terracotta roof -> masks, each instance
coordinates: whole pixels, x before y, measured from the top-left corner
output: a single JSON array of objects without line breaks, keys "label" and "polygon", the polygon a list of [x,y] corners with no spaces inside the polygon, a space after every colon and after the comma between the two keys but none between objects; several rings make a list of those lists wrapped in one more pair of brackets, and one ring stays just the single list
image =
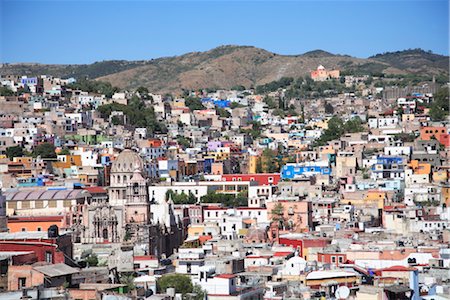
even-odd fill
[{"label": "terracotta roof", "polygon": [[284,257],[289,255],[293,253],[294,252],[276,252],[272,255],[275,257]]},{"label": "terracotta roof", "polygon": [[413,271],[417,270],[417,269],[413,267],[397,266],[393,266],[391,267],[378,270],[381,271],[400,271],[398,272],[405,271]]},{"label": "terracotta roof", "polygon": [[134,256],[134,260],[136,261],[143,260],[156,260],[158,259],[154,256],[150,255],[144,255],[142,256]]},{"label": "terracotta roof", "polygon": [[236,277],[236,275],[232,274],[218,274],[220,275],[216,275],[215,278],[231,279]]},{"label": "terracotta roof", "polygon": [[93,187],[87,187],[83,189],[86,190],[92,194],[100,194],[107,193],[105,189],[102,187],[95,186]]},{"label": "terracotta roof", "polygon": [[43,222],[58,221],[62,221],[64,218],[64,216],[9,216],[8,219],[8,223],[15,222]]}]

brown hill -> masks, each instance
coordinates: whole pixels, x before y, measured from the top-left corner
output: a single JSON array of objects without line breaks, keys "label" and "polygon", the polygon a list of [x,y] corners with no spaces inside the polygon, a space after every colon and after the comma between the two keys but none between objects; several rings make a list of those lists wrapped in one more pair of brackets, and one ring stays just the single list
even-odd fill
[{"label": "brown hill", "polygon": [[[414,61],[400,65],[387,61],[383,61],[383,56],[367,59],[361,59],[343,55],[336,55],[320,50],[313,51],[300,55],[279,55],[259,48],[239,46],[222,46],[209,51],[189,53],[181,56],[155,60],[143,66],[104,76],[99,78],[122,88],[135,88],[141,85],[148,87],[151,91],[168,92],[173,92],[185,89],[212,88],[229,88],[233,86],[240,85],[247,87],[263,84],[285,77],[296,77],[308,75],[312,69],[316,69],[318,65],[323,65],[329,69],[338,69],[360,74],[372,74],[376,73],[395,74],[406,74],[420,71],[430,75],[448,74],[448,69],[422,58],[420,62],[421,68],[415,70],[416,66],[412,64]],[[449,57],[441,56],[445,61]]]},{"label": "brown hill", "polygon": [[416,73],[424,75],[449,75],[448,65],[449,57],[430,53],[422,50],[410,50],[381,54],[365,59],[356,58],[345,55],[337,55],[320,50],[311,51],[301,55],[280,55],[261,49],[249,46],[221,46],[209,51],[188,53],[180,56],[159,58],[147,61],[107,61],[84,65],[52,65],[30,64],[4,64],[0,69],[0,74],[22,74],[33,75],[46,74],[64,77],[87,77],[109,82],[123,89],[133,89],[143,85],[153,92],[177,92],[183,89],[216,88],[228,88],[238,85],[249,87],[266,83],[285,77],[297,77],[307,75],[320,64],[331,70],[335,68],[354,74],[407,74]]}]

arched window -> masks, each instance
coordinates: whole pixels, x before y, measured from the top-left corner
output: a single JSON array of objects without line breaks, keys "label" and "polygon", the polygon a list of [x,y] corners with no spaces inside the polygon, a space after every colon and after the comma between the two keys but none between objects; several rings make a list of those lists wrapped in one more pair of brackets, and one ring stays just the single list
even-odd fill
[{"label": "arched window", "polygon": [[138,195],[139,193],[139,187],[138,183],[134,183],[133,186],[133,193],[134,195]]}]

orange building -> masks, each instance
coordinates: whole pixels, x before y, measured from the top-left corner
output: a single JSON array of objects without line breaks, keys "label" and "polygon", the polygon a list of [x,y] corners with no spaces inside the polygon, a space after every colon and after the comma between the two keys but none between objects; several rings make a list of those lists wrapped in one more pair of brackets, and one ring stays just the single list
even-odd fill
[{"label": "orange building", "polygon": [[29,217],[25,216],[9,216],[8,218],[7,225],[9,232],[12,233],[30,231],[47,231],[51,225],[56,225],[60,228],[66,228],[65,220],[64,216],[33,216]]},{"label": "orange building", "polygon": [[422,163],[417,160],[411,160],[409,164],[408,165],[414,172],[414,174],[425,174],[429,175],[431,172],[431,164],[427,163]]},{"label": "orange building", "polygon": [[440,139],[440,135],[448,133],[446,127],[442,126],[438,127],[432,127],[426,126],[428,127],[422,127],[420,130],[420,139],[423,140],[430,140],[433,136],[438,140]]},{"label": "orange building", "polygon": [[69,168],[72,166],[82,166],[81,156],[79,155],[63,155],[65,156],[61,156],[61,160],[57,161],[58,162],[53,162],[53,167],[56,168],[63,168],[61,169]]},{"label": "orange building", "polygon": [[319,65],[317,69],[318,70],[311,71],[311,78],[315,81],[323,81],[332,78],[339,78],[340,74],[340,71],[338,70],[331,70],[329,71],[325,69],[326,68],[321,65]]}]

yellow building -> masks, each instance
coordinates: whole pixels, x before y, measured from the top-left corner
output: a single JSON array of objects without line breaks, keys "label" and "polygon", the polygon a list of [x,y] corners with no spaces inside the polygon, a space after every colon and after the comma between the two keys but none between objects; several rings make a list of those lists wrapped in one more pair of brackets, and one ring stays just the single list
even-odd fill
[{"label": "yellow building", "polygon": [[370,206],[374,207],[375,206],[379,209],[383,209],[385,201],[387,198],[387,194],[382,191],[368,191],[367,194],[355,192],[351,193],[345,193],[343,199],[339,202],[342,204],[348,204],[356,206]]},{"label": "yellow building", "polygon": [[258,156],[250,155],[249,158],[249,168],[248,173],[251,174],[256,174],[256,171],[259,158]]}]

